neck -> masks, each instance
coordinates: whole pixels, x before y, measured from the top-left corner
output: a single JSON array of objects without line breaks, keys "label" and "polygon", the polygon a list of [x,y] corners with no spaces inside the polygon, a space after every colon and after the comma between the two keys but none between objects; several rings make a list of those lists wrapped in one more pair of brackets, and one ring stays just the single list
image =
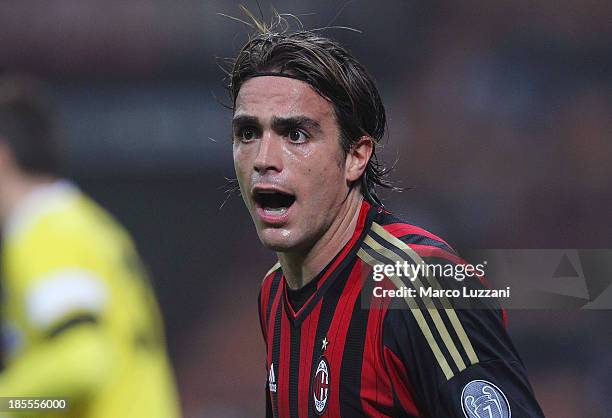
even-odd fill
[{"label": "neck", "polygon": [[38,187],[52,183],[56,179],[53,177],[40,175],[16,175],[12,176],[8,175],[4,180],[0,186],[0,220],[4,223],[20,204],[24,198]]},{"label": "neck", "polygon": [[323,269],[346,244],[354,233],[357,223],[363,198],[358,188],[353,188],[344,202],[337,216],[327,230],[307,252],[288,253],[290,252],[277,253],[288,286],[292,289],[298,289],[304,286],[320,273]]}]

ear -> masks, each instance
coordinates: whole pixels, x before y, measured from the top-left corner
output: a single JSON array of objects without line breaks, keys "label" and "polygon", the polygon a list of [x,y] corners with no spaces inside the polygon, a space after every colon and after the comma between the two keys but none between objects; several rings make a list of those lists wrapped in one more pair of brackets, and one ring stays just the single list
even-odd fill
[{"label": "ear", "polygon": [[347,182],[351,183],[359,179],[365,170],[372,154],[374,145],[372,137],[366,136],[362,136],[350,149],[346,156],[345,173]]}]

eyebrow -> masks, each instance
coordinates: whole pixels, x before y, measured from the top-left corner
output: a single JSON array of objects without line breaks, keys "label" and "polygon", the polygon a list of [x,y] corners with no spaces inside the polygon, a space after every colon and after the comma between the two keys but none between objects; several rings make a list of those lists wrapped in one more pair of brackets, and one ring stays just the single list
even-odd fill
[{"label": "eyebrow", "polygon": [[307,129],[311,131],[315,131],[320,132],[321,128],[320,124],[315,120],[305,116],[295,116],[293,117],[284,118],[276,117],[272,117],[272,128],[276,131],[285,131],[291,128],[299,127]]},{"label": "eyebrow", "polygon": [[255,126],[259,126],[259,122],[257,117],[246,115],[237,115],[239,116],[235,116],[232,120],[232,126],[235,128],[239,127],[252,125]]},{"label": "eyebrow", "polygon": [[[300,127],[312,131],[321,132],[321,125],[315,120],[306,116],[280,117],[274,116],[271,123],[272,129],[278,132],[282,132],[295,127]],[[262,126],[257,117],[249,115],[238,115],[232,119],[232,125],[235,129],[244,126],[253,126],[258,127]]]}]

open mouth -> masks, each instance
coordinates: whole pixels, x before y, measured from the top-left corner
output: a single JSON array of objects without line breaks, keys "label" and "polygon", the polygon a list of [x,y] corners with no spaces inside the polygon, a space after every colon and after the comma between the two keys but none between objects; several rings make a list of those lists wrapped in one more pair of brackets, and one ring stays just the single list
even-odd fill
[{"label": "open mouth", "polygon": [[271,215],[280,215],[285,213],[292,205],[296,200],[295,196],[290,194],[272,190],[268,191],[256,191],[253,196],[256,203],[261,208],[267,213]]}]

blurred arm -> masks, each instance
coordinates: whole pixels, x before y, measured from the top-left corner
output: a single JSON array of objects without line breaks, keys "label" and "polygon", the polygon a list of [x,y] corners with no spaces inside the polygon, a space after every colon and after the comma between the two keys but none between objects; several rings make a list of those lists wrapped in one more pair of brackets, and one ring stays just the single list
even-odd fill
[{"label": "blurred arm", "polygon": [[106,338],[98,325],[94,323],[79,323],[73,326],[69,325],[58,333],[50,336],[44,341],[21,356],[8,366],[0,375],[0,396],[39,397],[59,397],[71,399],[85,395],[101,385],[108,377],[112,356],[112,352]]}]

